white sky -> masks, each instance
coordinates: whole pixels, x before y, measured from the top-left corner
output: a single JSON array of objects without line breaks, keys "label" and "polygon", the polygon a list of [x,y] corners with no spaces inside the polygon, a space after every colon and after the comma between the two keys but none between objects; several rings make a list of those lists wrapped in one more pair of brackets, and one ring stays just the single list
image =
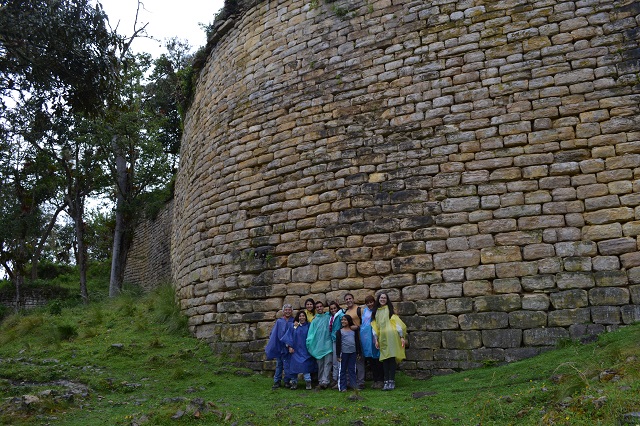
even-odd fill
[{"label": "white sky", "polygon": [[[224,0],[140,0],[144,7],[139,8],[138,24],[148,23],[147,28],[147,34],[159,40],[155,41],[144,38],[135,39],[132,46],[134,51],[151,53],[153,57],[157,57],[165,51],[164,42],[173,37],[188,41],[193,51],[206,44],[206,34],[200,27],[200,23],[207,25],[213,22],[214,16],[224,5]],[[138,4],[137,0],[100,0],[113,28],[117,25],[119,33],[126,36],[133,34],[133,25]]]}]

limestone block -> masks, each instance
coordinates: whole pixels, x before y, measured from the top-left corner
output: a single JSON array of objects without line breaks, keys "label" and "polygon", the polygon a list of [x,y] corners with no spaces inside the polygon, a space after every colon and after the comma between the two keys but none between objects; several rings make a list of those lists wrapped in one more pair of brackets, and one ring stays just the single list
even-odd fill
[{"label": "limestone block", "polygon": [[516,329],[495,329],[491,330],[482,330],[482,341],[484,346],[488,348],[515,348],[520,347],[522,340],[522,330]]},{"label": "limestone block", "polygon": [[485,329],[506,328],[508,325],[508,314],[505,312],[481,312],[477,313],[469,313],[461,314],[458,318],[461,330],[476,330]]},{"label": "limestone block", "polygon": [[252,306],[252,310],[255,312],[265,312],[272,311],[276,312],[282,308],[283,304],[283,298],[268,298],[270,299],[258,300],[253,301]]},{"label": "limestone block", "polygon": [[551,302],[554,308],[558,310],[561,309],[582,308],[588,306],[589,300],[587,291],[583,290],[575,289],[577,290],[570,290],[557,292],[550,295]]},{"label": "limestone block", "polygon": [[517,294],[507,294],[503,295],[481,296],[473,298],[476,311],[479,312],[495,311],[500,312],[509,312],[521,309],[522,308],[521,297]]},{"label": "limestone block", "polygon": [[[592,258],[593,269],[596,271],[614,271],[620,269],[620,259],[616,256],[597,256]],[[640,255],[639,258],[640,261]]]},{"label": "limestone block", "polygon": [[613,287],[599,287],[597,288],[593,288],[589,290],[589,300],[591,304],[596,306],[611,305],[624,305],[629,303],[630,297],[629,291],[627,288]]},{"label": "limestone block", "polygon": [[596,286],[603,287],[616,287],[614,286],[626,287],[628,284],[628,278],[626,272],[622,270],[612,270],[610,271],[599,271],[594,274],[595,278]]},{"label": "limestone block", "polygon": [[[597,255],[597,246],[595,242],[589,241],[571,241],[567,242],[559,242],[554,244],[557,256],[563,257],[584,256],[589,256],[591,257]],[[584,236],[584,230],[583,233]]]},{"label": "limestone block", "polygon": [[389,275],[384,277],[381,284],[382,288],[399,288],[407,286],[414,285],[415,283],[415,274],[397,274],[395,275]]},{"label": "limestone block", "polygon": [[[310,284],[308,283],[288,283],[286,289],[287,287],[287,294],[290,295],[305,295],[310,293]],[[286,299],[284,303],[287,303]]]},{"label": "limestone block", "polygon": [[428,271],[433,269],[434,267],[433,259],[431,254],[413,255],[414,256],[396,257],[391,260],[391,266],[394,273],[412,273]]},{"label": "limestone block", "polygon": [[463,313],[468,313],[473,311],[473,298],[467,297],[461,298],[450,298],[446,300],[446,313],[455,315]]},{"label": "limestone block", "polygon": [[640,266],[640,250],[635,252],[622,254],[620,257],[620,261],[622,262],[622,266],[627,269],[636,268],[634,267]]},{"label": "limestone block", "polygon": [[255,332],[255,328],[253,329],[247,324],[227,324],[221,326],[220,337],[223,342],[246,342],[250,341],[254,338]]},{"label": "limestone block", "polygon": [[518,229],[523,230],[542,229],[556,227],[562,227],[566,225],[565,220],[563,215],[543,215],[545,216],[524,217],[518,218]]},{"label": "limestone block", "polygon": [[513,311],[508,314],[509,325],[511,328],[522,329],[529,329],[543,327],[547,326],[547,316],[546,312],[540,311]]},{"label": "limestone block", "polygon": [[416,311],[419,315],[423,315],[427,316],[430,315],[443,314],[447,313],[447,310],[445,300],[441,299],[429,299],[425,300],[419,300],[415,302],[416,306]]},{"label": "limestone block", "polygon": [[442,282],[442,273],[439,271],[429,271],[427,272],[420,272],[416,273],[416,284],[430,284]]},{"label": "limestone block", "polygon": [[[480,250],[480,254],[481,260],[483,264],[497,263],[516,262],[522,260],[522,256],[519,247],[515,246],[502,246],[500,247],[492,247],[484,248]],[[472,264],[467,266],[473,266]]]},{"label": "limestone block", "polygon": [[537,311],[547,311],[549,307],[550,301],[549,296],[545,294],[526,294],[521,297],[522,309],[526,310]]},{"label": "limestone block", "polygon": [[516,219],[501,219],[495,220],[483,221],[478,223],[479,232],[482,234],[503,233],[517,230],[517,223]]},{"label": "limestone block", "polygon": [[537,244],[542,242],[542,234],[541,230],[535,230],[531,231],[518,231],[514,232],[500,233],[495,235],[495,241],[496,245],[505,246],[518,246],[530,244]]},{"label": "limestone block", "polygon": [[439,270],[454,268],[461,268],[475,266],[480,263],[480,250],[466,250],[468,251],[463,251],[443,253],[437,253],[433,255],[434,267]]},{"label": "limestone block", "polygon": [[577,256],[575,257],[566,257],[564,260],[564,267],[567,272],[587,271],[591,271],[592,267],[592,262],[591,257],[581,257]]},{"label": "limestone block", "polygon": [[426,318],[426,330],[431,331],[454,330],[459,328],[458,323],[458,318],[453,315],[432,315],[427,317]]},{"label": "limestone block", "polygon": [[557,327],[551,327],[549,328],[536,328],[523,331],[523,343],[527,346],[554,346],[562,340],[569,338],[569,332],[565,328]]},{"label": "limestone block", "polygon": [[590,308],[578,308],[576,309],[566,309],[551,311],[548,314],[548,327],[566,327],[575,324],[586,323],[590,322]]},{"label": "limestone block", "polygon": [[629,237],[624,237],[622,238],[616,238],[600,241],[598,241],[598,250],[601,255],[620,255],[625,253],[636,252],[637,250],[637,243],[635,238]]},{"label": "limestone block", "polygon": [[595,286],[595,282],[594,277],[591,273],[585,272],[566,272],[556,274],[556,283],[558,288],[561,289],[586,288],[590,288]]},{"label": "limestone block", "polygon": [[593,323],[599,324],[612,325],[616,325],[621,323],[621,312],[619,306],[592,306],[591,309],[591,318]]},{"label": "limestone block", "polygon": [[409,286],[402,288],[402,300],[407,301],[418,301],[428,299],[429,295],[429,285],[416,285],[414,286]]},{"label": "limestone block", "polygon": [[320,280],[328,280],[335,279],[346,278],[347,274],[347,264],[344,262],[336,262],[334,263],[319,265],[318,269],[317,278]]},{"label": "limestone block", "polygon": [[361,261],[365,261],[371,259],[372,252],[372,248],[368,247],[362,247],[358,248],[344,248],[336,250],[336,254],[339,261],[348,262]]},{"label": "limestone block", "polygon": [[437,299],[445,299],[453,297],[462,297],[462,283],[450,282],[446,283],[438,283],[430,285],[430,297]]},{"label": "limestone block", "polygon": [[326,250],[318,250],[314,252],[309,257],[309,263],[316,265],[330,264],[336,262],[336,255],[334,250],[324,249]]},{"label": "limestone block", "polygon": [[[385,275],[392,271],[390,261],[380,260],[372,260],[374,261],[357,262],[356,266],[359,274],[364,276],[379,275]],[[322,276],[322,270],[321,268],[320,276]],[[345,277],[346,275],[346,265],[345,267]]]},{"label": "limestone block", "polygon": [[620,307],[621,311],[622,321],[625,324],[632,324],[640,322],[640,305],[628,305]]},{"label": "limestone block", "polygon": [[292,271],[292,281],[297,282],[304,282],[308,283],[315,282],[318,278],[319,267],[316,265],[308,265],[303,267],[293,268]]},{"label": "limestone block", "polygon": [[493,280],[493,289],[494,293],[519,293],[523,290],[520,281],[520,279],[516,278],[504,278],[502,279],[497,279]]},{"label": "limestone block", "polygon": [[621,207],[617,208],[605,209],[592,212],[587,212],[583,214],[583,216],[587,224],[594,225],[605,224],[615,222],[623,222],[628,221],[634,218],[634,212],[632,208],[628,207]]},{"label": "limestone block", "polygon": [[542,259],[552,257],[556,255],[555,248],[553,244],[531,244],[525,245],[522,249],[522,255],[524,260],[529,260]]},{"label": "limestone block", "polygon": [[495,277],[495,265],[480,265],[478,266],[465,268],[465,277],[469,280],[475,280],[490,279]]},{"label": "limestone block", "polygon": [[550,275],[545,275],[525,276],[521,278],[522,288],[526,291],[532,291],[548,289],[554,288],[556,285],[556,276],[549,274]]},{"label": "limestone block", "polygon": [[538,264],[534,261],[532,262],[510,262],[498,264],[496,266],[496,276],[499,278],[504,278],[521,277],[525,276],[534,275],[538,273]]},{"label": "limestone block", "polygon": [[410,344],[410,348],[421,349],[438,349],[442,347],[442,334],[439,332],[434,332],[416,331],[409,334]]},{"label": "limestone block", "polygon": [[482,347],[482,337],[480,331],[451,331],[447,330],[442,332],[442,347],[448,349],[472,349]]}]

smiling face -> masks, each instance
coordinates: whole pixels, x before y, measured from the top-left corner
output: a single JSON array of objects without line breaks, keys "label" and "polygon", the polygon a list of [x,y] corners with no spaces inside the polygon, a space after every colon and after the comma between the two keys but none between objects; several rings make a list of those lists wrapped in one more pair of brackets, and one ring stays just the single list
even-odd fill
[{"label": "smiling face", "polygon": [[300,312],[297,319],[300,324],[304,324],[307,322],[307,318],[305,313],[304,312]]},{"label": "smiling face", "polygon": [[291,317],[293,311],[292,307],[288,306],[284,308],[283,311],[284,316],[287,318]]},{"label": "smiling face", "polygon": [[348,294],[347,294],[344,299],[347,306],[349,308],[353,307],[354,303],[354,299],[352,295]]},{"label": "smiling face", "polygon": [[341,320],[341,326],[344,327],[348,327],[349,323],[347,319],[344,317],[342,317]]},{"label": "smiling face", "polygon": [[305,308],[309,311],[313,311],[314,305],[312,301],[307,301],[305,304]]},{"label": "smiling face", "polygon": [[381,293],[378,300],[381,307],[386,305],[388,301],[388,297],[386,294],[382,293],[382,295]]},{"label": "smiling face", "polygon": [[317,315],[318,314],[323,314],[324,310],[324,306],[323,306],[322,302],[317,302],[315,306]]},{"label": "smiling face", "polygon": [[373,309],[373,308],[375,304],[375,300],[370,300],[366,302],[366,305],[370,310]]},{"label": "smiling face", "polygon": [[329,310],[331,314],[331,315],[335,315],[338,311],[339,309],[337,305],[336,304],[332,304],[329,306]]}]

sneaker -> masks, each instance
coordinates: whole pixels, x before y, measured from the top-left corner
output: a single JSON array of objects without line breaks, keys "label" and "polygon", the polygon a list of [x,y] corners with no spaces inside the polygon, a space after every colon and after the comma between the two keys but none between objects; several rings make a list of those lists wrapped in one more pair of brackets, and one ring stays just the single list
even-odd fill
[{"label": "sneaker", "polygon": [[363,384],[360,385],[356,388],[359,390],[363,390],[365,389],[365,385]]},{"label": "sneaker", "polygon": [[275,390],[281,387],[281,382],[277,381],[279,382],[274,382],[271,389],[274,390]]},{"label": "sneaker", "polygon": [[288,381],[284,383],[284,387],[286,388],[290,388],[291,387],[291,383],[292,382]]},{"label": "sneaker", "polygon": [[385,380],[384,385],[382,389],[383,391],[387,391],[390,390],[389,385],[389,381],[386,381]]},{"label": "sneaker", "polygon": [[306,383],[306,390],[310,390],[312,389],[312,385],[310,381],[309,381],[307,382]]},{"label": "sneaker", "polygon": [[291,391],[292,390],[296,390],[297,388],[297,382],[292,382],[290,386]]}]

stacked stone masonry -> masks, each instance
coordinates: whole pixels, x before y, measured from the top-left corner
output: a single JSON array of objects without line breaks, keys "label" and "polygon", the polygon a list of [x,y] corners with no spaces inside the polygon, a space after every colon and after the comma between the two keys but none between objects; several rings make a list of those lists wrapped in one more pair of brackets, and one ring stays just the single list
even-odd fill
[{"label": "stacked stone masonry", "polygon": [[173,213],[172,202],[169,202],[160,212],[157,217],[145,220],[136,228],[132,245],[127,258],[127,263],[124,278],[125,283],[137,285],[146,289],[154,288],[161,284],[171,282],[171,249],[170,245]]},{"label": "stacked stone masonry", "polygon": [[214,350],[241,353],[246,364],[256,369],[270,368],[262,349],[283,302],[298,307],[303,299],[340,300],[350,291],[360,304],[369,293],[387,291],[409,329],[410,345],[402,369],[423,376],[530,357],[568,338],[582,338],[640,320],[640,2],[597,0],[572,1],[392,0],[274,0],[258,3],[241,15],[216,43],[198,80],[196,94],[186,121],[173,215],[172,270],[178,296],[194,335],[208,340]]}]

